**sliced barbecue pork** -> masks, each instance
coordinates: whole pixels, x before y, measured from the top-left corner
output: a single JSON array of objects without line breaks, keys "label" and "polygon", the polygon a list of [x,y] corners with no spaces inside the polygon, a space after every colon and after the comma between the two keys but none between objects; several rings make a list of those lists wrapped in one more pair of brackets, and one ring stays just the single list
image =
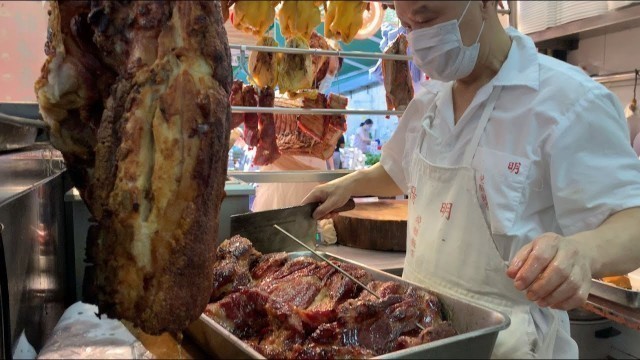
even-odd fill
[{"label": "sliced barbecue pork", "polygon": [[[276,140],[276,127],[273,113],[259,113],[259,142],[256,150],[256,154],[254,160],[254,164],[260,166],[267,165],[273,163],[282,155],[278,148]],[[274,102],[275,96],[273,88],[267,86],[261,89],[258,103],[260,107],[271,108],[274,106]]]},{"label": "sliced barbecue pork", "polygon": [[[244,119],[245,129],[244,134],[245,142],[252,147],[259,145],[259,117],[257,113],[244,113]],[[251,85],[245,85],[242,90],[243,106],[248,107],[258,107],[258,95],[256,89]]]},{"label": "sliced barbecue pork", "polygon": [[[387,106],[388,110],[404,110],[413,98],[414,92],[408,61],[392,60],[382,59],[382,73],[383,75]],[[386,54],[403,55],[407,55],[408,41],[404,34],[400,34],[387,48],[384,52]]]},{"label": "sliced barbecue pork", "polygon": [[[243,82],[240,80],[234,80],[231,89],[231,93],[229,101],[231,106],[243,106],[243,92],[242,94],[243,86]],[[234,129],[240,126],[244,121],[244,113],[232,113],[232,119],[231,128]]]}]

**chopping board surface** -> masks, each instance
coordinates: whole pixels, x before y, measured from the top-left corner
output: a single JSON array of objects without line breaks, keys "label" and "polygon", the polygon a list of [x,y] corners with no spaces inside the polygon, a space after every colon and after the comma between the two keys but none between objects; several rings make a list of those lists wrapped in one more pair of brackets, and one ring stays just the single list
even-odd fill
[{"label": "chopping board surface", "polygon": [[363,249],[386,251],[405,251],[406,245],[406,232],[408,212],[408,200],[380,200],[373,202],[357,203],[354,210],[338,214],[334,219],[334,225],[337,234],[338,244]]}]

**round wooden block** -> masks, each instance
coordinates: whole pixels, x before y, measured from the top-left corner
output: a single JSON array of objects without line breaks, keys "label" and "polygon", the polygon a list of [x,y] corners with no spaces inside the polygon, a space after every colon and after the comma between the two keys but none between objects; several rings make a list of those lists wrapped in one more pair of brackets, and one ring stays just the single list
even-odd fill
[{"label": "round wooden block", "polygon": [[357,203],[354,210],[338,214],[334,219],[334,225],[337,235],[337,244],[364,249],[387,251],[406,251],[406,243],[408,208],[408,200],[380,200],[372,203]]}]

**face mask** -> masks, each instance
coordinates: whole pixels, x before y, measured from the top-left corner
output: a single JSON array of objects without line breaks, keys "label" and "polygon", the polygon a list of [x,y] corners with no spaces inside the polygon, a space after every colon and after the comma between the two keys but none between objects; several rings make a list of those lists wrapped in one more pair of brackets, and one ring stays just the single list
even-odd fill
[{"label": "face mask", "polygon": [[471,73],[476,63],[480,46],[478,42],[484,26],[484,19],[477,40],[471,47],[464,46],[459,29],[459,23],[463,18],[471,2],[469,2],[459,20],[453,20],[430,27],[411,31],[408,35],[409,44],[413,54],[413,62],[431,78],[441,81],[454,81],[465,77]]},{"label": "face mask", "polygon": [[334,80],[335,76],[327,73],[323,79],[321,81],[318,87],[319,92],[322,93],[326,93],[329,89]]}]

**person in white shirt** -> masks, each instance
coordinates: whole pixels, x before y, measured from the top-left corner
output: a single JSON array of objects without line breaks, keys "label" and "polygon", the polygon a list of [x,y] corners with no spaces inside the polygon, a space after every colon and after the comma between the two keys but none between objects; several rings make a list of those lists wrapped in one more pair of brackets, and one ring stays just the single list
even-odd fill
[{"label": "person in white shirt", "polygon": [[409,210],[407,249],[403,277],[437,291],[489,306],[510,315],[511,326],[499,334],[492,357],[502,358],[578,358],[578,348],[570,336],[567,311],[585,304],[593,277],[624,274],[640,267],[640,252],[635,250],[640,234],[640,162],[629,144],[629,133],[621,105],[614,95],[575,67],[538,53],[531,39],[512,28],[504,30],[499,21],[495,1],[395,1],[396,13],[407,30],[414,61],[431,79],[442,81],[422,90],[408,106],[391,140],[383,147],[381,163],[316,188],[303,202],[322,201],[314,216],[323,219],[353,196],[393,196],[408,194]]},{"label": "person in white shirt", "polygon": [[360,126],[356,131],[353,147],[357,148],[364,153],[369,153],[369,146],[371,143],[371,139],[370,132],[373,122],[371,119],[366,119]]}]

